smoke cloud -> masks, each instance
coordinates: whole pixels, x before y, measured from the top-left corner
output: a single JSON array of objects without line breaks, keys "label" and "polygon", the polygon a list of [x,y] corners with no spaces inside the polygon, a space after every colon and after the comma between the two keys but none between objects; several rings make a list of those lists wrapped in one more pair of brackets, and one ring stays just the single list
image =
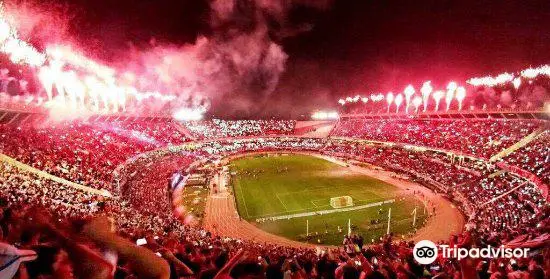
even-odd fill
[{"label": "smoke cloud", "polygon": [[[222,112],[220,116],[230,116],[236,114],[253,115],[263,109],[278,85],[281,75],[285,70],[288,57],[281,44],[281,40],[289,36],[294,36],[312,28],[312,24],[308,22],[296,23],[289,19],[294,8],[307,8],[321,11],[330,8],[331,0],[211,0],[208,21],[209,30],[198,35],[193,43],[186,44],[156,43],[154,37],[146,47],[131,46],[116,57],[116,61],[98,63],[108,65],[116,70],[117,83],[124,86],[132,86],[141,92],[157,92],[176,96],[175,100],[167,102],[156,100],[139,100],[135,101],[147,112],[162,112],[169,108],[176,110],[180,108],[201,108],[205,110],[213,106],[214,112]],[[55,1],[14,0],[6,4],[5,8],[10,24],[16,27],[21,38],[26,39],[42,50],[57,45],[70,47],[77,53],[85,53],[87,57],[97,60],[97,46],[82,48],[78,46],[82,38],[80,34],[75,34],[75,25],[83,19],[76,19],[70,5],[55,4]],[[103,42],[103,46],[108,46],[109,42]]]},{"label": "smoke cloud", "polygon": [[226,115],[237,113],[250,115],[259,112],[277,86],[281,75],[285,70],[285,65],[288,57],[278,40],[285,36],[294,35],[309,29],[302,26],[295,26],[288,21],[288,15],[293,7],[302,6],[324,10],[330,6],[330,1],[284,0],[213,0],[210,5],[210,20],[211,34],[199,36],[195,43],[183,46],[162,44],[152,44],[148,50],[134,50],[125,64],[138,73],[141,78],[139,86],[144,88],[170,91],[184,99],[197,99],[193,96],[207,96],[213,103],[215,111],[222,111]]},{"label": "smoke cloud", "polygon": [[29,0],[21,0],[19,1],[3,1],[2,5],[5,13],[5,17],[11,25],[15,27],[20,37],[29,41],[34,44],[38,44],[41,49],[45,44],[62,43],[67,44],[71,38],[69,30],[70,28],[70,23],[74,18],[74,13],[70,11],[69,6],[56,3],[48,0],[36,2]]}]

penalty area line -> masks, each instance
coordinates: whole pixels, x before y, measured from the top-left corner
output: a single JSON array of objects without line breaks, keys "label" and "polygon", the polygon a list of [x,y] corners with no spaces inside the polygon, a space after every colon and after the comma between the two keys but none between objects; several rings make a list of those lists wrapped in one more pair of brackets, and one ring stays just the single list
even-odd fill
[{"label": "penalty area line", "polygon": [[359,210],[371,207],[380,206],[380,205],[394,203],[396,199],[391,199],[384,201],[373,203],[357,206],[341,208],[325,210],[316,211],[300,213],[293,214],[287,215],[283,215],[268,217],[256,219],[256,221],[265,220],[273,220],[271,221],[289,219],[303,217],[318,215],[322,215],[334,213],[345,212]]},{"label": "penalty area line", "polygon": [[[316,200],[310,200],[310,201],[314,206],[315,208],[322,207],[318,205],[317,206],[316,201],[325,201],[325,199],[320,199]],[[329,205],[327,204],[328,205],[323,205],[325,206]]]},{"label": "penalty area line", "polygon": [[284,203],[280,198],[277,192],[276,195],[276,196],[279,201],[283,206],[285,208],[285,212],[286,210],[288,213],[288,209]]}]

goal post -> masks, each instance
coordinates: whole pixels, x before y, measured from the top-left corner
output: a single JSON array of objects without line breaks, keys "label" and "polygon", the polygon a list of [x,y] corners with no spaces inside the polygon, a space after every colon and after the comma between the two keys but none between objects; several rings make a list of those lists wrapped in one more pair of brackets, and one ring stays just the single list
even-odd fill
[{"label": "goal post", "polygon": [[353,206],[353,201],[352,197],[348,196],[341,196],[339,197],[332,197],[330,200],[330,206],[333,208],[341,208],[346,207]]}]

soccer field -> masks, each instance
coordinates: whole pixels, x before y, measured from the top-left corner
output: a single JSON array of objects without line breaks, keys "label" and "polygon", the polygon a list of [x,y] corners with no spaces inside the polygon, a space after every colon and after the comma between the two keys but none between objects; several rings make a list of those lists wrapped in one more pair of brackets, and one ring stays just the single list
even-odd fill
[{"label": "soccer field", "polygon": [[[391,231],[398,234],[404,234],[413,230],[411,213],[416,206],[418,210],[417,227],[421,225],[424,218],[422,203],[413,197],[405,195],[399,188],[374,178],[354,172],[343,166],[316,157],[304,155],[272,154],[241,158],[231,162],[231,180],[240,216],[266,231],[296,240],[327,244],[339,244],[348,228],[348,220],[352,221],[352,232],[362,234],[366,240],[377,239],[386,232],[388,211],[391,207],[392,214]],[[353,201],[352,208],[363,207],[362,209],[335,213],[329,199],[349,195]],[[306,222],[309,222],[309,237],[306,237]],[[329,212],[324,214],[312,214],[317,211]],[[283,218],[276,220],[269,220],[273,217]],[[376,205],[380,202],[386,202],[385,204]]]}]

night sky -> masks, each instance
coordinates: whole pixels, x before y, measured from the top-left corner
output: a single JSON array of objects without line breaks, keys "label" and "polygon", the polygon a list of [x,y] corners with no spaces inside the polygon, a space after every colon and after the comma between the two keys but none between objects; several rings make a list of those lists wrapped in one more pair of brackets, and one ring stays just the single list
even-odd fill
[{"label": "night sky", "polygon": [[[292,28],[283,30],[276,24],[271,24],[270,37],[281,45],[288,56],[285,69],[275,90],[247,116],[272,115],[295,117],[315,109],[336,107],[336,102],[340,97],[357,93],[400,91],[409,83],[419,86],[424,80],[431,80],[435,86],[445,84],[450,80],[464,81],[468,77],[519,70],[531,65],[547,64],[550,60],[550,1],[428,0],[397,1],[393,0],[334,0],[325,8],[312,8],[297,4],[288,10],[285,21]],[[71,11],[71,18],[67,31],[79,45],[108,63],[113,63],[131,45],[144,48],[152,42],[177,44],[193,43],[198,35],[215,32],[209,23],[210,10],[208,1],[172,0],[87,0],[63,1],[35,1],[57,12]],[[220,114],[224,107],[219,105],[213,106],[213,114]]]}]

